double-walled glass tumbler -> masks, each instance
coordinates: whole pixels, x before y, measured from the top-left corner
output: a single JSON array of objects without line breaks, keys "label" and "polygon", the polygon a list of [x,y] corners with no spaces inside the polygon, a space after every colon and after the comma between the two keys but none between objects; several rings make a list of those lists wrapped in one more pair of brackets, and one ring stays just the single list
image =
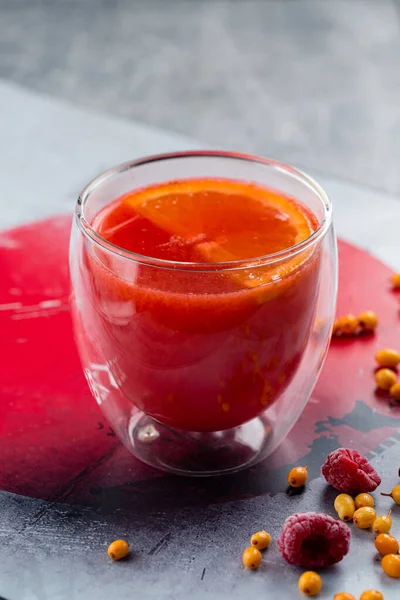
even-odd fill
[{"label": "double-walled glass tumbler", "polygon": [[[125,446],[137,457],[150,465],[175,473],[187,475],[208,475],[233,472],[257,463],[276,449],[297,420],[312,392],[328,349],[335,307],[337,279],[337,255],[330,203],[325,193],[313,179],[293,168],[273,161],[245,155],[219,152],[187,152],[146,158],[122,165],[108,171],[89,184],[77,200],[71,239],[70,266],[72,285],[71,305],[76,340],[84,371],[91,390],[102,411]],[[211,179],[250,182],[293,198],[314,215],[317,225],[313,234],[292,247],[255,258],[220,262],[176,262],[137,254],[112,244],[97,231],[95,221],[99,212],[121,195],[146,187],[186,179]]]}]

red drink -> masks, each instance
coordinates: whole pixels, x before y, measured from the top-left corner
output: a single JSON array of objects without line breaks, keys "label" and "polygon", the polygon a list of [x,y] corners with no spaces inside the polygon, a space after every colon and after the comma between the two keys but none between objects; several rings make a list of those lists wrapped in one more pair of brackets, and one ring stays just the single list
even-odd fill
[{"label": "red drink", "polygon": [[[116,384],[130,402],[161,423],[188,431],[219,431],[239,425],[257,416],[277,400],[294,377],[310,337],[315,310],[320,273],[320,251],[316,246],[273,261],[259,258],[286,250],[307,239],[320,225],[313,213],[300,202],[262,187],[242,182],[212,179],[192,179],[163,184],[133,191],[114,200],[99,212],[92,221],[92,228],[118,252],[129,251],[133,260],[122,261],[100,245],[86,248],[81,266],[87,302],[90,307],[85,325],[102,351]],[[230,264],[221,269],[221,262]]]}]

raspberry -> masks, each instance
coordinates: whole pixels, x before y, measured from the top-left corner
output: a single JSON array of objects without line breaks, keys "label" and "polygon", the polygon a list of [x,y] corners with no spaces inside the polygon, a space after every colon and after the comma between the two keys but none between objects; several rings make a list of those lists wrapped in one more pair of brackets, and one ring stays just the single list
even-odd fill
[{"label": "raspberry", "polygon": [[348,526],[326,514],[318,513],[297,513],[286,519],[280,536],[278,540],[278,547],[281,554],[286,561],[292,564],[310,568],[319,568],[334,564],[342,560],[349,550],[350,540],[350,530]]},{"label": "raspberry", "polygon": [[357,494],[360,492],[369,492],[374,491],[381,482],[381,479],[374,469],[369,463],[367,459],[361,455],[355,450],[343,448],[339,448],[328,455],[325,462],[322,467],[322,473],[328,483],[340,492],[350,494]]}]

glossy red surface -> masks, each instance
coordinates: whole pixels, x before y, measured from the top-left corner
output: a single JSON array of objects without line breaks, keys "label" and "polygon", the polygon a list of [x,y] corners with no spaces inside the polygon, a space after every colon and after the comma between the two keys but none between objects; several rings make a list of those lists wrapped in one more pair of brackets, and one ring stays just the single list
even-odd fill
[{"label": "glossy red surface", "polygon": [[[0,234],[0,263],[2,275],[0,290],[0,328],[2,340],[0,347],[0,453],[3,462],[0,471],[0,489],[46,499],[85,502],[94,500],[90,490],[127,489],[126,485],[138,485],[151,479],[168,479],[137,461],[121,445],[103,419],[84,378],[74,344],[68,302],[69,287],[67,262],[71,217],[64,216],[28,225]],[[387,399],[376,395],[373,380],[375,350],[381,347],[398,347],[400,326],[398,296],[389,287],[390,269],[362,250],[341,241],[339,245],[340,271],[338,314],[370,308],[377,312],[381,321],[376,335],[360,339],[335,341],[331,346],[322,374],[312,397],[293,431],[268,462],[268,469],[278,469],[309,455],[313,446],[316,462],[319,466],[330,445],[351,445],[364,453],[374,448],[397,431],[400,415],[399,407],[391,407]],[[247,482],[245,494],[257,493],[266,477],[265,467],[260,465]],[[227,489],[221,496],[230,495]],[[318,454],[319,446],[325,450]]]}]

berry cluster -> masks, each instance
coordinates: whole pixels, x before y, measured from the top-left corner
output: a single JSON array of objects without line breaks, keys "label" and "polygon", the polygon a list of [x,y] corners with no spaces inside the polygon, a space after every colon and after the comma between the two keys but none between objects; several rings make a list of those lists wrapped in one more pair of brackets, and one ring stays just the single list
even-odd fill
[{"label": "berry cluster", "polygon": [[[339,448],[328,455],[322,467],[322,473],[328,483],[340,492],[333,503],[338,519],[328,514],[310,512],[293,514],[287,518],[283,525],[277,544],[280,554],[288,563],[310,569],[319,569],[338,563],[346,556],[350,548],[351,531],[348,524],[353,523],[355,527],[364,530],[372,529],[375,536],[375,547],[380,557],[383,572],[390,577],[400,579],[400,565],[399,542],[390,532],[393,525],[391,509],[386,515],[377,516],[374,499],[369,492],[373,491],[381,484],[381,479],[367,459],[353,449]],[[243,552],[242,559],[243,565],[250,570],[256,570],[262,564],[262,552],[270,546],[272,539],[270,534],[263,529],[251,535],[249,547]],[[298,587],[308,597],[317,596],[323,585],[321,576],[313,570],[307,570],[298,579]],[[299,488],[306,484],[308,474],[307,465],[294,467],[288,474],[288,482],[291,487]],[[108,547],[108,554],[115,561],[125,558],[129,551],[129,544],[123,540],[116,540]],[[362,593],[359,600],[384,600],[382,593],[377,590],[369,589]],[[382,496],[391,497],[396,504],[400,505],[400,485],[396,485],[390,493],[381,493]],[[347,592],[341,592],[334,595],[334,600],[357,600],[354,596]]]},{"label": "berry cluster", "polygon": [[[369,492],[375,491],[381,482],[381,478],[366,458],[353,449],[339,448],[328,455],[322,467],[322,473],[328,483],[341,492],[334,501],[334,506],[338,519],[324,513],[296,513],[287,518],[277,541],[278,548],[282,556],[288,563],[313,569],[318,569],[335,564],[343,559],[350,550],[351,531],[347,523],[353,523],[355,527],[364,530],[372,529],[375,536],[375,547],[379,554],[383,571],[387,575],[393,578],[400,578],[400,563],[399,544],[396,538],[390,534],[393,523],[391,510],[385,515],[377,516],[374,499]],[[245,550],[242,559],[245,566],[253,570],[258,568],[262,561],[261,551],[271,543],[271,536],[263,530],[251,536],[251,546]],[[301,575],[298,581],[298,587],[308,597],[317,596],[323,585],[321,576],[313,570],[308,570]],[[306,467],[295,467],[288,473],[288,481],[291,486],[298,487],[305,485],[308,476]],[[383,594],[379,590],[369,589],[362,593],[359,600],[384,600]],[[390,497],[400,506],[400,485],[396,485],[389,494],[381,494]],[[347,592],[341,592],[334,595],[334,600],[356,600],[354,596]]]},{"label": "berry cluster", "polygon": [[400,402],[400,382],[398,382],[396,369],[400,363],[400,352],[392,349],[382,349],[376,353],[375,358],[378,365],[378,368],[375,373],[375,381],[378,389],[389,392],[390,397],[395,401]]},{"label": "berry cluster", "polygon": [[[393,524],[391,516],[391,510],[385,515],[377,516],[375,509],[375,502],[372,496],[364,491],[360,493],[354,498],[349,494],[358,492],[362,489],[369,491],[375,490],[382,480],[366,459],[354,450],[341,448],[329,454],[322,468],[322,472],[328,482],[342,493],[337,496],[334,503],[334,507],[340,520],[353,523],[360,529],[371,529],[376,536],[375,541],[375,547],[382,558],[381,565],[384,573],[393,578],[400,578],[400,566],[399,543],[395,537],[389,534]],[[384,493],[380,495],[391,497],[395,503],[400,505],[400,485],[396,485],[389,494]],[[361,600],[378,598],[382,599],[383,595],[375,590],[370,590],[361,596]],[[351,594],[336,597],[342,600],[354,598]],[[363,484],[369,486],[363,488]]]},{"label": "berry cluster", "polygon": [[335,320],[333,327],[332,335],[337,337],[342,336],[353,336],[368,333],[372,333],[376,328],[378,324],[378,317],[373,311],[369,310],[363,312],[356,317],[352,314],[348,314],[340,317]]}]

